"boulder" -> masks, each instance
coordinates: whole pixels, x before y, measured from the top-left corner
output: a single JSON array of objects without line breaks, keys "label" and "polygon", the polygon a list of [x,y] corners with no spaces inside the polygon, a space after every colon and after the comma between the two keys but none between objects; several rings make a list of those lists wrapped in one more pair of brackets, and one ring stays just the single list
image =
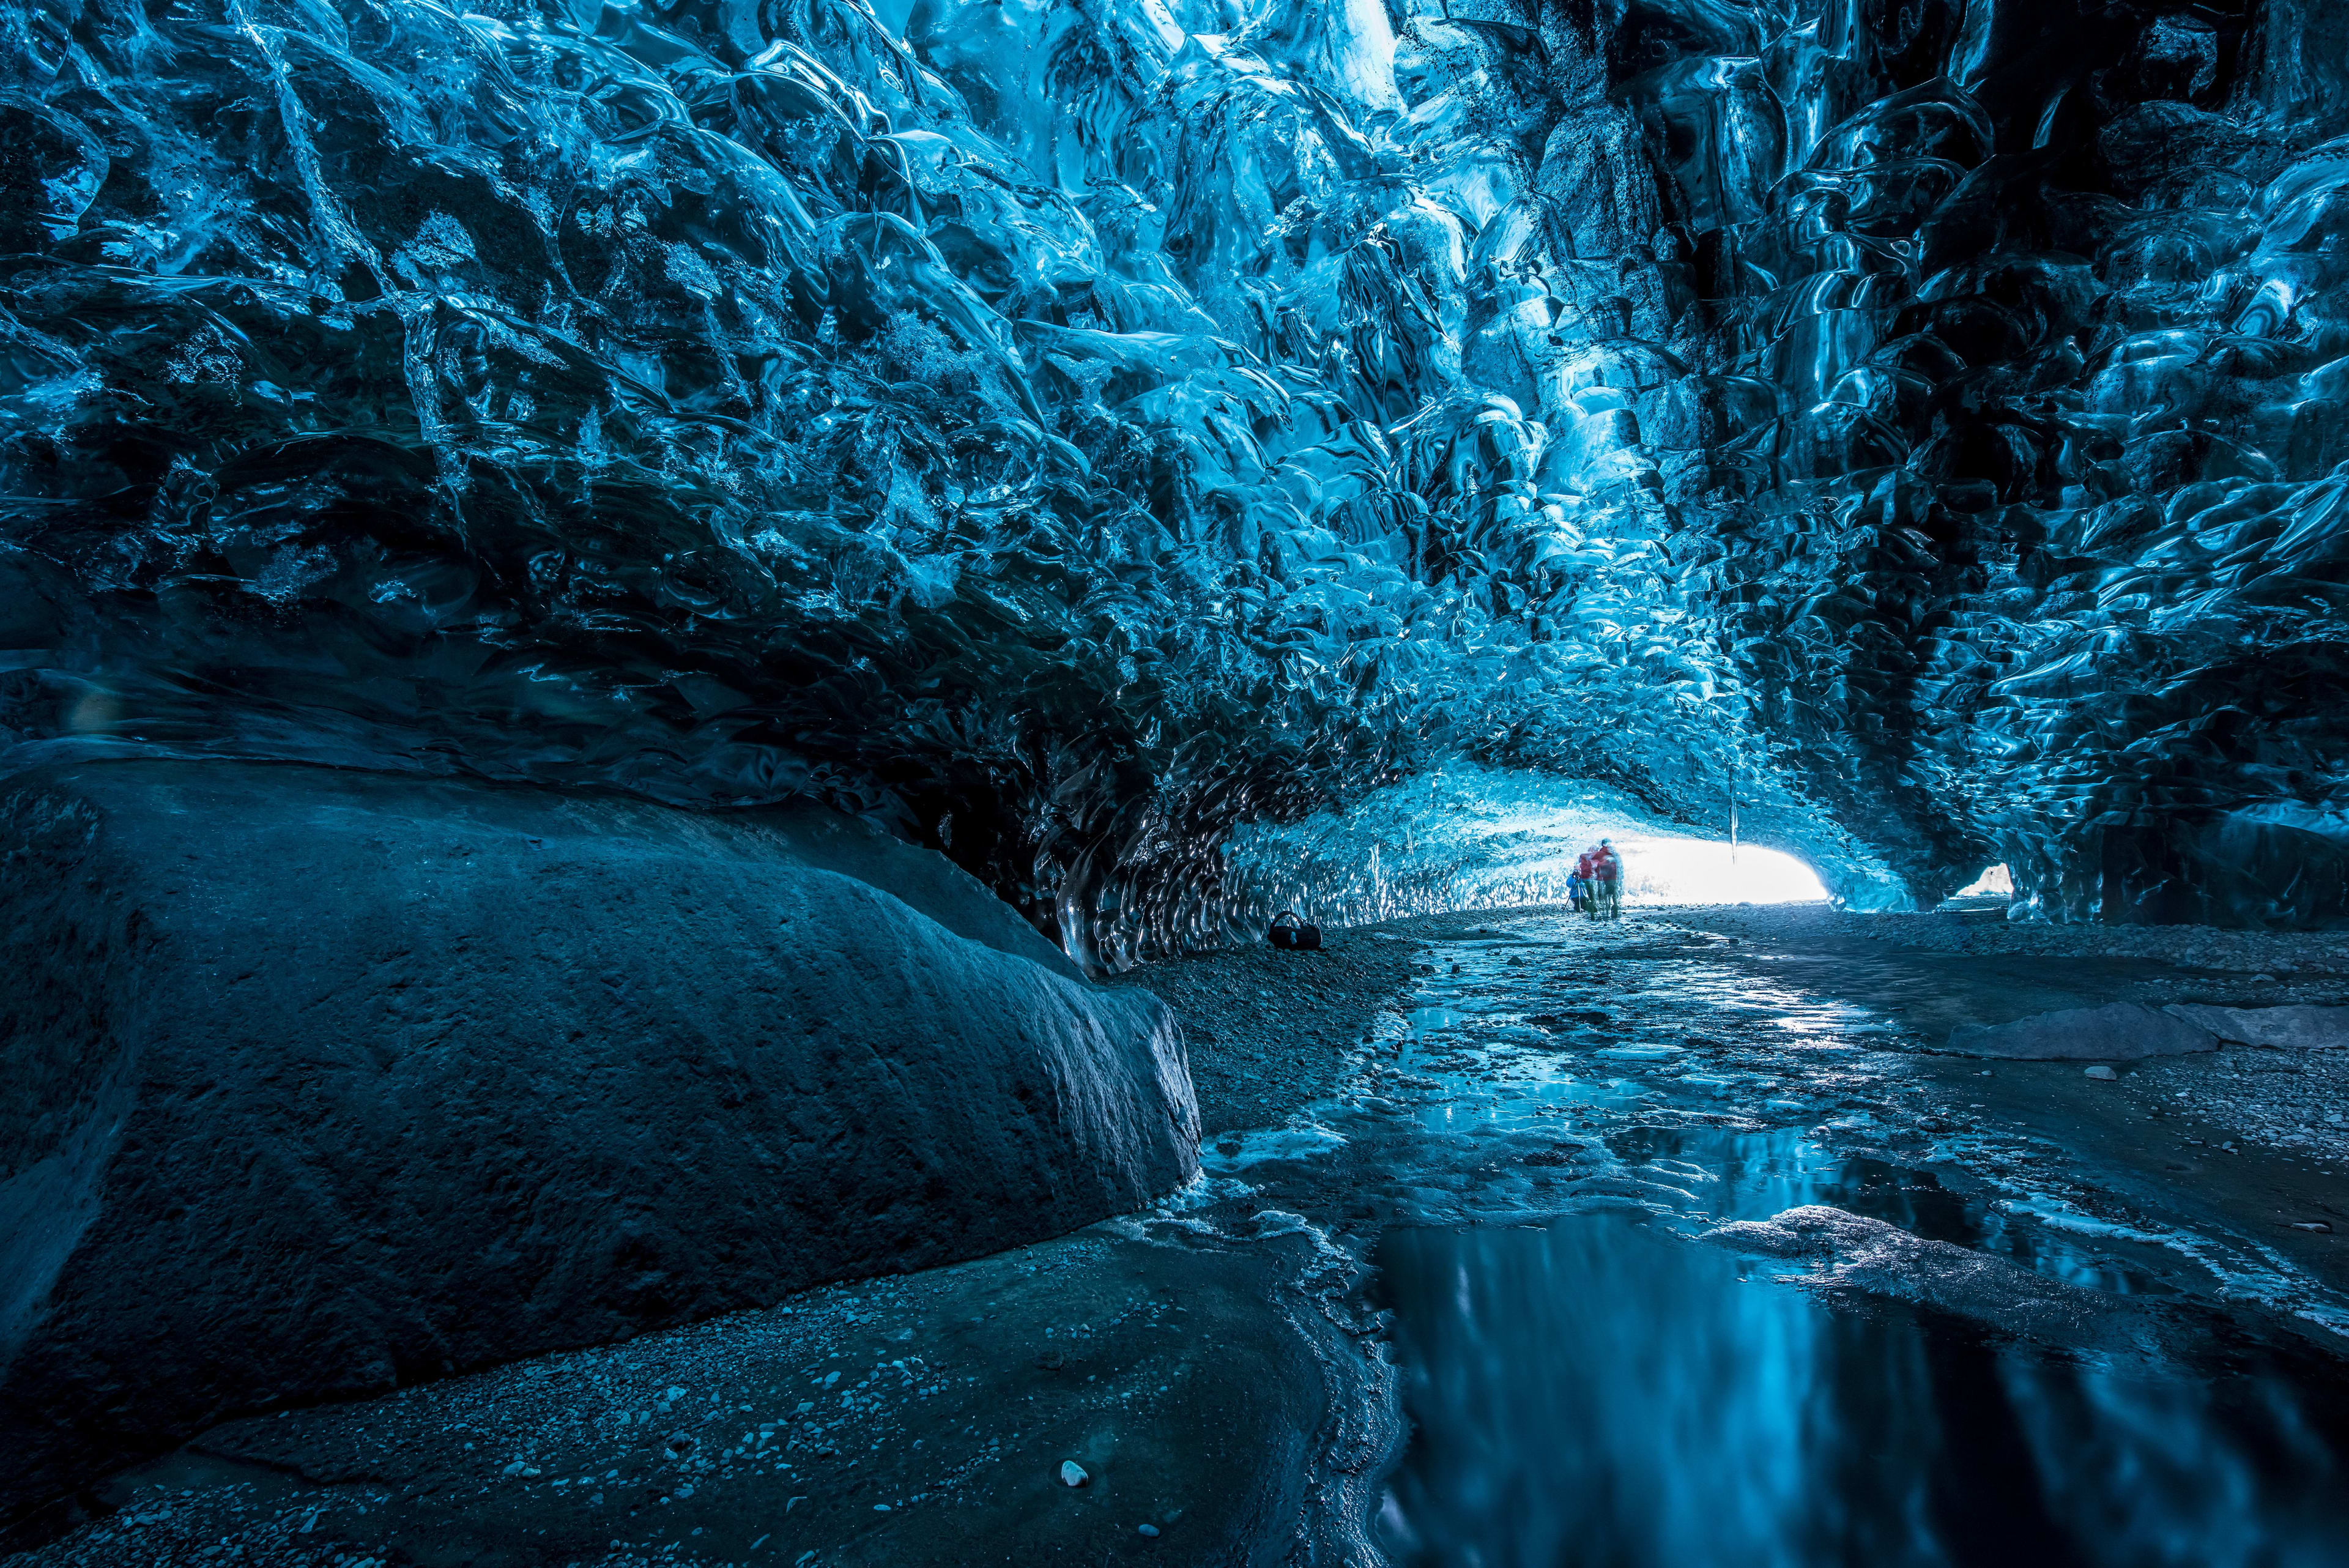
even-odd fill
[{"label": "boulder", "polygon": [[631,799],[287,764],[136,760],[63,765],[17,776],[0,797],[0,1521],[235,1413],[371,1393],[425,1377],[764,1303],[816,1282],[958,1261],[1065,1231],[1148,1201],[1196,1172],[1196,1112],[1177,1029],[1154,997],[1091,987],[1052,946],[950,863],[819,809],[696,814]]},{"label": "boulder", "polygon": [[2302,1004],[2266,1007],[2237,1007],[2206,1004],[2174,1004],[2164,1011],[2225,1041],[2284,1048],[2331,1048],[2349,1045],[2349,1007]]},{"label": "boulder", "polygon": [[1965,1055],[2014,1060],[2129,1060],[2215,1050],[2217,1042],[2208,1031],[2186,1020],[2137,1003],[2115,1002],[2102,1007],[2052,1011],[1994,1025],[1961,1025],[1951,1032],[1949,1050]]}]

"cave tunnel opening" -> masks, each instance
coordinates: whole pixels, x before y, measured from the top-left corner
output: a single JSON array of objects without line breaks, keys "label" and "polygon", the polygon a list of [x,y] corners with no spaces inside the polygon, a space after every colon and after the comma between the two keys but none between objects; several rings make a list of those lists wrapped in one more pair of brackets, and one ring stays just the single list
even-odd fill
[{"label": "cave tunnel opening", "polygon": [[1613,838],[1626,863],[1623,895],[1624,902],[1684,906],[1824,903],[1831,897],[1814,868],[1792,853],[1762,846],[1732,844],[1724,840],[1622,833]]}]

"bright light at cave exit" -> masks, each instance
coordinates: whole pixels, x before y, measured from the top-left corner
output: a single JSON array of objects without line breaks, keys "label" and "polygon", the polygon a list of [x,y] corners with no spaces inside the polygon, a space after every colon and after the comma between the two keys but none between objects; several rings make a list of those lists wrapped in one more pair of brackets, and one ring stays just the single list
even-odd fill
[{"label": "bright light at cave exit", "polygon": [[2012,896],[2013,892],[2012,877],[2008,867],[2002,863],[1990,866],[1975,882],[1959,890],[1954,897],[1995,896]]},{"label": "bright light at cave exit", "polygon": [[1733,847],[1723,840],[1620,835],[1612,839],[1625,864],[1624,901],[1628,903],[1686,905],[1818,902],[1827,900],[1828,893],[1810,867],[1785,852],[1747,845]]}]

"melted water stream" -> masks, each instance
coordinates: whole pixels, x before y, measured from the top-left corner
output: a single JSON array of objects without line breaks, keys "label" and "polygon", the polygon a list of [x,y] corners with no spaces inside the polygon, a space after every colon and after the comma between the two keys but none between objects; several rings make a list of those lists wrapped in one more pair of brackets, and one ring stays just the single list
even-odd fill
[{"label": "melted water stream", "polygon": [[2047,1147],[1982,1122],[1908,1052],[1899,1022],[1811,992],[1706,932],[1655,921],[1607,927],[1526,916],[1447,945],[1352,1096],[1305,1125],[1223,1143],[1220,1195],[1314,1216],[1374,1263],[1365,1304],[1389,1313],[1407,1438],[1379,1498],[1371,1537],[1397,1563],[1509,1568],[1643,1568],[1649,1564],[2338,1564],[2349,1538],[2349,1389],[2330,1295],[2258,1243],[2127,1207]]}]

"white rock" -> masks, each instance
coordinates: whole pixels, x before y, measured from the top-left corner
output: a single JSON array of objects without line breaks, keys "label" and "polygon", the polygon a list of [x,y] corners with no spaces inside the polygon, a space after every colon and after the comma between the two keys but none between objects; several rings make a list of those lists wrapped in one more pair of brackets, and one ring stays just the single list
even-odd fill
[{"label": "white rock", "polygon": [[2115,1081],[2118,1075],[2112,1067],[2103,1064],[2095,1064],[2085,1069],[2085,1075],[2091,1079],[2101,1081]]},{"label": "white rock", "polygon": [[1090,1478],[1085,1470],[1072,1460],[1064,1460],[1060,1469],[1060,1478],[1066,1486],[1072,1488],[1080,1488],[1087,1484]]}]

